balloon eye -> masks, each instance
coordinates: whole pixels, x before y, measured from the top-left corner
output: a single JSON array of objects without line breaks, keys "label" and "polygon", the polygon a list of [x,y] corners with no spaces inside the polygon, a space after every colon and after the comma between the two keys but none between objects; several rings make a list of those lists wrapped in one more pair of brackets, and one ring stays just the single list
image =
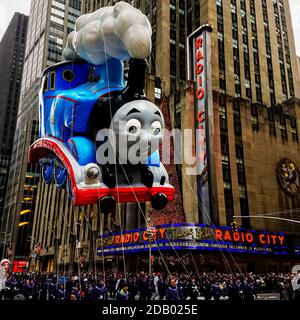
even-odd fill
[{"label": "balloon eye", "polygon": [[139,130],[140,130],[142,126],[139,120],[135,119],[130,119],[127,123],[127,131],[131,134],[137,134]]},{"label": "balloon eye", "polygon": [[161,133],[162,127],[161,123],[158,121],[156,121],[152,123],[151,126],[151,134],[155,136],[159,135]]},{"label": "balloon eye", "polygon": [[128,133],[135,134],[137,131],[137,127],[135,126],[131,126],[128,131],[130,132]]}]

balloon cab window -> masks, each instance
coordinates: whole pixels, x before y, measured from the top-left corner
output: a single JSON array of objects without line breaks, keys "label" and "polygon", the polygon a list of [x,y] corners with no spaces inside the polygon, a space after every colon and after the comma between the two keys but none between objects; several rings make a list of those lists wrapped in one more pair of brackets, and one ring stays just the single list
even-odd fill
[{"label": "balloon cab window", "polygon": [[51,72],[50,75],[50,90],[55,90],[55,84],[56,76],[56,72]]},{"label": "balloon cab window", "polygon": [[43,93],[44,93],[49,90],[54,90],[55,90],[56,84],[55,86],[56,78],[56,72],[51,72],[50,75],[50,89],[48,87],[48,81],[49,75],[45,75],[43,78],[43,85],[42,83],[43,89]]}]

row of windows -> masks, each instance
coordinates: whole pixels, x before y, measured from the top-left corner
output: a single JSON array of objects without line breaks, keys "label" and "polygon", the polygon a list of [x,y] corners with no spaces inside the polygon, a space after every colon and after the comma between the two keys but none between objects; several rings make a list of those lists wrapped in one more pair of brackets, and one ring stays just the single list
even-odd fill
[{"label": "row of windows", "polygon": [[[249,216],[248,206],[248,202],[246,182],[246,176],[244,162],[243,142],[242,135],[241,113],[240,112],[240,104],[238,99],[234,99],[233,104],[234,131],[235,135],[235,139],[236,157],[237,161],[236,164],[238,180],[239,189],[240,205],[241,215],[245,216]],[[249,226],[249,219],[243,219],[243,226]]]},{"label": "row of windows", "polygon": [[262,0],[262,6],[265,28],[264,26],[265,36],[265,44],[267,56],[268,77],[269,81],[270,95],[271,106],[275,106],[276,104],[276,97],[275,92],[274,77],[272,61],[272,56],[270,34],[269,24],[268,13],[266,2],[265,0]]},{"label": "row of windows", "polygon": [[81,0],[69,0],[69,7],[75,9],[79,11],[81,11]]},{"label": "row of windows", "polygon": [[[219,106],[222,161],[222,166],[224,186],[224,196],[227,222],[230,223],[234,214],[234,208],[232,191],[231,172],[231,168],[229,158],[229,152],[228,131],[227,122],[226,99],[225,61],[224,35],[223,20],[223,4],[221,0],[217,1],[219,41],[218,39],[219,59],[220,89],[225,93],[220,96]],[[242,138],[242,130],[239,109],[234,108],[234,128],[236,144],[238,185],[239,185],[241,215],[248,216],[248,206],[246,184],[243,155]],[[234,67],[235,93],[238,98],[241,93],[240,70],[240,61],[237,18],[236,1],[232,0],[231,3],[232,30]],[[246,93],[251,99],[251,92],[250,69],[249,61],[247,28],[243,27],[243,51],[245,66],[245,81]],[[244,18],[246,14],[244,10],[245,2],[241,0],[242,16]],[[245,225],[250,223],[245,218]]]},{"label": "row of windows", "polygon": [[[222,168],[223,174],[224,192],[224,196],[226,216],[227,222],[230,223],[234,214],[233,197],[232,190],[231,173],[231,169],[229,157],[229,152],[228,129],[227,123],[226,100],[226,94],[220,96],[219,110],[220,132],[221,151],[222,157]],[[219,15],[218,18],[218,28],[219,38],[218,42],[219,56],[219,76],[220,88],[225,94],[226,90],[225,65],[225,52],[224,43],[223,14],[223,5],[221,0],[217,2],[217,6]]]},{"label": "row of windows", "polygon": [[[227,127],[226,95],[220,95],[219,104],[220,131],[221,135],[222,170],[223,172],[224,186],[224,190],[226,207],[227,219],[230,219],[234,209],[232,204],[231,185],[231,168],[229,160],[228,128]],[[245,199],[241,202],[245,205],[247,204],[247,193],[245,173],[242,137],[242,131],[240,109],[240,104],[238,100],[234,98],[233,105],[233,123],[235,138],[235,147],[236,155],[237,173],[240,196],[240,199]],[[275,121],[275,114],[277,114],[280,122],[279,125],[280,134],[283,142],[288,139],[287,124],[288,118],[290,122],[291,132],[292,139],[298,142],[298,137],[297,122],[295,117],[286,117],[281,108],[276,109],[270,108],[268,110],[268,114],[270,133],[272,135],[272,130],[274,130],[276,136]],[[258,112],[259,105],[251,105],[251,114],[252,126],[256,126],[257,131],[259,129]],[[247,205],[241,208],[242,215],[246,215],[248,211],[246,211]],[[247,219],[243,220],[245,224]]]},{"label": "row of windows", "polygon": [[[185,8],[184,1],[179,1],[179,9],[176,2],[177,1],[170,1],[170,20],[171,24],[170,29],[170,75],[175,78],[176,76],[182,80],[186,80],[186,62],[185,45],[186,37],[185,20],[186,22],[185,15]],[[177,55],[179,52],[179,68],[177,68],[178,63],[177,62]],[[179,15],[179,26],[175,24]],[[179,44],[176,38],[178,38],[176,30],[179,32]],[[172,84],[171,92],[175,92],[176,91]]]},{"label": "row of windows", "polygon": [[[258,102],[262,102],[260,67],[257,33],[255,0],[250,0],[250,16],[252,36],[251,37],[253,48],[253,55],[255,74],[255,82],[256,98]],[[248,42],[249,38],[248,34],[247,15],[246,2],[242,0],[240,2],[240,8],[242,27],[241,29],[243,42],[243,50],[245,70],[245,85],[246,95],[250,100],[252,97],[251,82],[249,62],[249,49]],[[271,44],[269,24],[268,14],[268,10],[266,5],[266,1],[262,1],[262,6],[264,19],[265,41],[265,46],[267,55],[268,73],[271,105],[276,105],[276,101],[275,90]],[[238,40],[238,32],[239,28],[237,23],[238,19],[237,14],[237,1],[231,1],[232,33],[232,45],[234,49],[234,53],[235,87],[236,95],[239,96],[241,91],[239,84],[240,80]],[[282,46],[278,45],[279,58],[281,56],[281,69],[287,72],[287,78],[285,73],[282,72],[282,91],[287,97],[289,87],[290,96],[294,96],[293,73],[291,68],[288,64],[286,69],[283,61],[284,53]],[[277,6],[277,2],[274,1],[274,6],[275,20],[279,21],[279,17],[275,15],[280,11],[281,13],[281,24],[277,22],[277,26],[276,30],[278,34],[278,42],[281,42],[281,25],[284,25],[284,31],[282,32],[285,44],[286,60],[289,65],[290,63],[289,46],[286,26],[286,22],[283,4],[279,4],[279,11]],[[220,41],[224,41],[223,36],[223,4],[222,0],[217,0],[218,26],[218,37]],[[225,69],[225,64],[222,55],[219,59],[221,69]],[[224,90],[224,81],[221,79],[221,89]]]},{"label": "row of windows", "polygon": [[255,2],[254,0],[250,0],[250,17],[251,21],[252,39],[253,53],[254,73],[255,88],[256,94],[256,99],[258,102],[262,102],[261,78],[260,69],[260,61],[258,51],[259,53],[258,43],[257,32],[256,13]]}]

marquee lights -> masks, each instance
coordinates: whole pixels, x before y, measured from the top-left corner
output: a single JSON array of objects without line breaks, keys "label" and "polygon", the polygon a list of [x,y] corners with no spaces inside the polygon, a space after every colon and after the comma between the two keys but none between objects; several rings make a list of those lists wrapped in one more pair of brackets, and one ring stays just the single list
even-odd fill
[{"label": "marquee lights", "polygon": [[[268,254],[286,254],[285,234],[276,232],[262,232],[251,230],[238,229],[235,233],[231,228],[194,224],[177,224],[175,225],[167,225],[157,226],[152,236],[153,250],[156,247],[162,249],[162,248],[169,249],[175,246],[182,250],[191,248],[197,250],[227,250],[231,252],[246,252]],[[105,235],[102,237],[98,238],[98,254],[113,254],[124,250],[128,252],[142,251],[147,249],[150,243],[149,239],[149,235],[146,228],[142,229],[125,232]]]}]

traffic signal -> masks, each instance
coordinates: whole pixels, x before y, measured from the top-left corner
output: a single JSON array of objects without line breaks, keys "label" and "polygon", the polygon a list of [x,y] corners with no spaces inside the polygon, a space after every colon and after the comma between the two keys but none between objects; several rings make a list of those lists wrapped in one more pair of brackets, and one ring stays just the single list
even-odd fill
[{"label": "traffic signal", "polygon": [[238,232],[237,225],[237,224],[234,220],[231,224],[232,233],[233,232]]}]

